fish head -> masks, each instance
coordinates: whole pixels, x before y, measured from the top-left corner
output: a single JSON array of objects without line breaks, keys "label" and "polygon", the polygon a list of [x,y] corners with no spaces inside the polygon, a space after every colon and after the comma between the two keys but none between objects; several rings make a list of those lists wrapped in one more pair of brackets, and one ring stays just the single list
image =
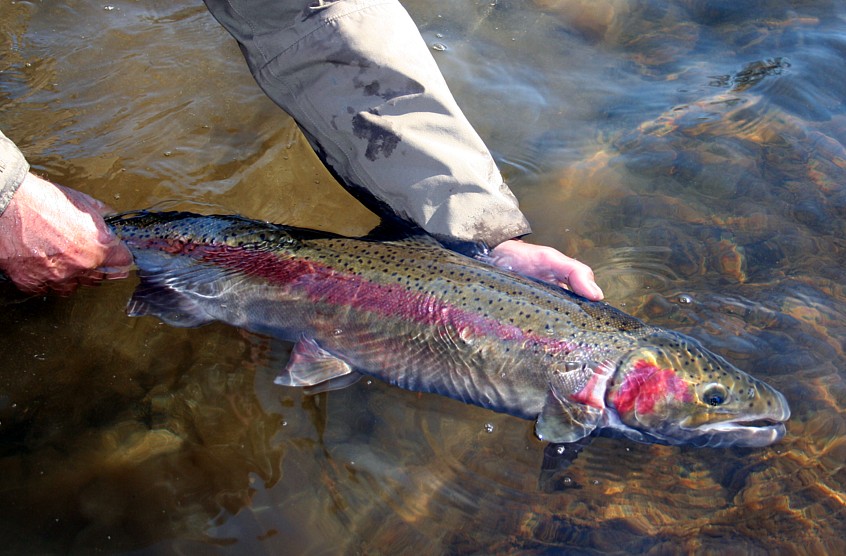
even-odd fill
[{"label": "fish head", "polygon": [[658,331],[645,338],[639,347],[626,354],[619,362],[606,394],[606,405],[616,421],[608,426],[635,440],[667,444],[687,444],[716,447],[723,446],[761,447],[774,443],[785,434],[785,421],[791,416],[788,404],[783,395],[772,387],[740,370],[722,358],[708,351],[692,338],[665,331]]}]

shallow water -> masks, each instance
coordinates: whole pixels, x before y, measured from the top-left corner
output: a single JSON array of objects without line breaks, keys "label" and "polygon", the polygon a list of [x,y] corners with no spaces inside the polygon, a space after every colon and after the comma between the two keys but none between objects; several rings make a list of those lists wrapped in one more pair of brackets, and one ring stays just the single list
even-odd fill
[{"label": "shallow water", "polygon": [[[593,265],[610,302],[646,320],[690,334],[786,394],[793,412],[784,441],[765,449],[703,449],[651,446],[599,437],[567,469],[543,472],[544,446],[532,436],[531,423],[434,396],[402,391],[374,381],[314,397],[272,385],[273,372],[262,365],[268,347],[222,324],[189,331],[123,315],[134,279],[84,290],[69,298],[22,298],[7,286],[0,290],[0,362],[0,553],[554,553],[562,552],[841,553],[846,550],[846,269],[846,79],[846,8],[837,2],[555,0],[459,2],[406,2],[467,115],[487,142],[536,230],[532,240],[552,245]],[[377,220],[333,182],[289,119],[257,90],[233,42],[198,2],[10,2],[0,5],[0,127],[21,146],[36,170],[125,210],[150,206],[222,209],[254,217],[350,234],[365,233]]]}]

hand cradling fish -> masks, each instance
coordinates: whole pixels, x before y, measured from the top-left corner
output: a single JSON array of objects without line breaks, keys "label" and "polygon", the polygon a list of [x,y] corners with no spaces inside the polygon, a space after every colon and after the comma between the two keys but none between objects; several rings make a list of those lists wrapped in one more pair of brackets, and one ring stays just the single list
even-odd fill
[{"label": "hand cradling fish", "polygon": [[783,395],[682,334],[649,325],[602,302],[591,302],[562,288],[516,274],[446,249],[424,233],[390,240],[347,237],[231,216],[204,216],[188,213],[135,212],[108,218],[109,225],[132,251],[141,281],[127,309],[131,315],[152,315],[173,326],[196,326],[216,321],[295,343],[289,362],[275,381],[279,385],[309,387],[321,391],[348,386],[365,374],[409,390],[436,393],[468,403],[535,421],[535,434],[544,442],[572,443],[600,430],[646,443],[763,447],[782,438],[790,411]]}]

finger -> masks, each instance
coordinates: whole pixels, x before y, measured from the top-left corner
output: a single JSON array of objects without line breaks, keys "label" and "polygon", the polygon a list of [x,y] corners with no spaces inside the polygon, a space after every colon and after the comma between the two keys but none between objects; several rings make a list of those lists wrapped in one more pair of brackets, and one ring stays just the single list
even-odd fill
[{"label": "finger", "polygon": [[104,218],[113,215],[118,212],[110,205],[98,200],[99,206],[97,210],[100,216]]},{"label": "finger", "polygon": [[60,296],[69,296],[77,290],[81,284],[81,280],[76,278],[59,281],[56,281],[44,284],[38,293],[46,293],[49,291]]},{"label": "finger", "polygon": [[127,278],[130,274],[128,270],[107,267],[99,269],[103,272],[105,280],[119,280]]},{"label": "finger", "polygon": [[108,205],[98,199],[76,190],[60,185],[56,185],[68,199],[72,203],[81,210],[88,212],[93,212],[100,215],[100,216],[114,212]]},{"label": "finger", "polygon": [[121,242],[115,238],[116,243],[114,245],[109,251],[100,266],[101,269],[106,268],[123,271],[127,270],[133,263],[133,258],[128,248]]},{"label": "finger", "polygon": [[577,261],[572,261],[575,263],[570,270],[566,280],[571,290],[580,295],[590,300],[597,301],[603,299],[604,295],[600,287],[596,284],[592,270],[586,265]]},{"label": "finger", "polygon": [[104,272],[98,269],[94,270],[90,270],[86,271],[79,275],[77,280],[80,285],[87,286],[93,286],[98,284],[104,280],[106,276]]}]

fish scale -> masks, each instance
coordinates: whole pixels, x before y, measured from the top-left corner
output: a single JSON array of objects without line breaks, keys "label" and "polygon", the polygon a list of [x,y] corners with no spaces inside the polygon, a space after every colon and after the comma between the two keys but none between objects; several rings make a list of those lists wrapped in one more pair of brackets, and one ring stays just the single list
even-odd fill
[{"label": "fish scale", "polygon": [[608,431],[639,441],[675,444],[764,446],[781,438],[790,411],[782,394],[705,349],[694,339],[647,324],[603,302],[588,301],[564,289],[452,252],[427,235],[415,233],[389,240],[354,238],[251,220],[238,216],[137,212],[108,218],[109,225],[132,251],[141,281],[129,305],[132,316],[153,315],[174,326],[195,326],[216,320],[295,343],[292,357],[275,382],[284,386],[307,386],[317,391],[347,386],[364,374],[410,390],[434,393],[535,421],[537,437],[555,443],[574,442],[596,431]]}]

